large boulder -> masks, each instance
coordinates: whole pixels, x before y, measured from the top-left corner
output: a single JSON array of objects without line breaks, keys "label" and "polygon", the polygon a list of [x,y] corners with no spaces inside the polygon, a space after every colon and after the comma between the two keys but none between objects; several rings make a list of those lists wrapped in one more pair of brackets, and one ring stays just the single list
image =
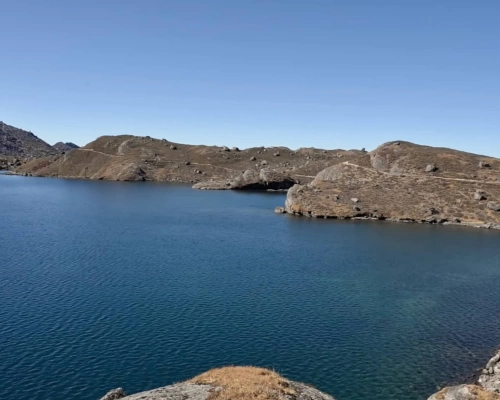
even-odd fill
[{"label": "large boulder", "polygon": [[[292,399],[303,400],[334,400],[334,398],[314,388],[304,384],[288,380],[273,371],[255,367],[226,367],[212,370],[196,377],[189,381],[172,385],[125,397],[117,397],[117,399],[134,400],[206,400],[218,398],[236,400],[247,400],[251,399],[272,400]],[[100,400],[115,400],[104,397]]]}]

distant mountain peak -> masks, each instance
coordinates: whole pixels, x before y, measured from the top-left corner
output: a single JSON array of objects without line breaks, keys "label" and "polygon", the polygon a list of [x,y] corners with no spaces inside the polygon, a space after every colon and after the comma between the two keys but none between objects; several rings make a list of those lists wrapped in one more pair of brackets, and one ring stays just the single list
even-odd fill
[{"label": "distant mountain peak", "polygon": [[23,130],[6,124],[2,121],[0,121],[0,155],[24,158],[38,158],[56,154],[58,152],[54,148],[44,141],[33,134],[32,132]]},{"label": "distant mountain peak", "polygon": [[79,146],[71,142],[59,142],[55,144],[54,143],[53,147],[60,152],[66,152],[75,149],[80,148]]}]

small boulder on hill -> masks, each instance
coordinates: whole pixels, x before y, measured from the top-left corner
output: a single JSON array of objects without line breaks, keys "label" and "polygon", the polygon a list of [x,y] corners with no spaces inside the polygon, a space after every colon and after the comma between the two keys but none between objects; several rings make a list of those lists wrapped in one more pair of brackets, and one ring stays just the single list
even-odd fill
[{"label": "small boulder on hill", "polygon": [[499,212],[500,210],[500,203],[495,202],[491,201],[487,203],[487,208],[491,210]]},{"label": "small boulder on hill", "polygon": [[487,193],[483,191],[479,190],[477,190],[474,194],[474,199],[477,200],[486,200],[487,198]]},{"label": "small boulder on hill", "polygon": [[438,169],[436,165],[432,164],[428,164],[425,169],[426,172],[434,172],[438,170],[436,169]]}]

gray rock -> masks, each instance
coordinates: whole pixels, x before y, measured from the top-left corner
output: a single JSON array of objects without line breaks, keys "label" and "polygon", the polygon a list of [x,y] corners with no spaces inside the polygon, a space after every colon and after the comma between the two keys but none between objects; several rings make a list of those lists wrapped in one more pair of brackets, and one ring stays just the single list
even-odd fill
[{"label": "gray rock", "polygon": [[352,207],[353,211],[358,212],[362,210],[358,207],[358,206],[354,206]]},{"label": "gray rock", "polygon": [[437,166],[433,164],[430,164],[426,166],[425,171],[428,172],[434,172],[438,170]]},{"label": "gray rock", "polygon": [[492,368],[492,367],[496,366],[496,365],[500,360],[500,352],[499,352],[489,360],[486,366],[486,369]]},{"label": "gray rock", "polygon": [[283,214],[287,212],[286,211],[284,207],[278,206],[280,207],[276,207],[275,209],[275,213],[279,214]]},{"label": "gray rock", "polygon": [[479,168],[489,168],[492,166],[488,163],[483,161],[480,161],[479,164]]},{"label": "gray rock", "polygon": [[250,161],[256,161],[256,157],[252,156],[250,159]]},{"label": "gray rock", "polygon": [[121,399],[126,397],[126,394],[122,388],[118,388],[108,392],[105,396],[100,399],[101,400],[116,400]]},{"label": "gray rock", "polygon": [[500,203],[495,202],[491,201],[487,203],[487,208],[491,210],[499,212],[500,210]]},{"label": "gray rock", "polygon": [[223,151],[229,152],[230,150],[227,146],[223,146],[222,148],[222,152]]},{"label": "gray rock", "polygon": [[351,201],[355,203],[358,203],[359,201],[359,199],[357,198],[351,198]]},{"label": "gray rock", "polygon": [[241,150],[237,147],[232,147],[232,149],[231,150],[235,152],[239,152]]},{"label": "gray rock", "polygon": [[170,149],[173,150],[177,150],[177,147],[174,145],[170,145]]},{"label": "gray rock", "polygon": [[483,191],[477,189],[474,195],[474,199],[477,200],[487,200],[487,193]]},{"label": "gray rock", "polygon": [[268,165],[268,162],[266,160],[262,160],[260,164],[263,165]]},{"label": "gray rock", "polygon": [[186,167],[187,166],[191,165],[191,163],[192,162],[188,161],[186,162],[185,163]]},{"label": "gray rock", "polygon": [[[209,385],[202,385],[190,383],[180,383],[149,391],[140,393],[122,398],[126,400],[208,400],[214,392],[221,391],[221,387],[216,387]],[[298,382],[290,381],[289,385],[296,393],[295,400],[334,400],[334,398],[310,386]],[[248,400],[246,399],[237,398],[233,400]]]},{"label": "gray rock", "polygon": [[478,386],[474,385],[459,385],[457,386],[449,387],[444,389],[430,397],[428,400],[495,400],[500,399],[500,396],[490,393],[489,393],[484,389]]}]

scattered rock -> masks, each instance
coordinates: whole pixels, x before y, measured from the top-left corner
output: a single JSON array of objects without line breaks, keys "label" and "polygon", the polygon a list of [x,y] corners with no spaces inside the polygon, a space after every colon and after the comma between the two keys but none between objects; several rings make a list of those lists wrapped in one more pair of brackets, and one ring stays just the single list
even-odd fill
[{"label": "scattered rock", "polygon": [[355,211],[358,212],[362,210],[357,206],[353,206],[352,208],[354,212]]},{"label": "scattered rock", "polygon": [[487,200],[487,193],[481,190],[476,190],[476,192],[474,194],[474,199],[477,200]]},{"label": "scattered rock", "polygon": [[186,167],[187,166],[191,165],[191,163],[192,162],[188,161],[186,162],[185,163]]},{"label": "scattered rock", "polygon": [[286,211],[284,207],[279,207],[281,206],[275,208],[275,213],[282,214],[286,213]]},{"label": "scattered rock", "polygon": [[274,156],[280,156],[280,152],[278,151],[274,153]]},{"label": "scattered rock", "polygon": [[262,160],[260,164],[264,166],[269,164],[268,163],[266,160]]},{"label": "scattered rock", "polygon": [[480,161],[479,164],[479,168],[489,168],[492,166],[488,163],[483,161]]},{"label": "scattered rock", "polygon": [[428,209],[428,215],[436,215],[440,214],[439,210],[436,209],[432,207]]},{"label": "scattered rock", "polygon": [[222,152],[223,151],[229,152],[230,151],[229,147],[225,146],[223,146],[222,148]]},{"label": "scattered rock", "polygon": [[174,145],[170,145],[170,149],[173,150],[177,150],[177,147]]},{"label": "scattered rock", "polygon": [[241,150],[237,147],[232,147],[232,149],[231,150],[235,152],[239,152]]},{"label": "scattered rock", "polygon": [[256,161],[256,157],[254,156],[253,155],[250,159],[250,161]]},{"label": "scattered rock", "polygon": [[434,172],[438,170],[437,166],[433,164],[430,164],[426,166],[425,171],[428,172]]},{"label": "scattered rock", "polygon": [[487,203],[487,208],[494,211],[500,211],[500,203],[495,202],[491,201]]},{"label": "scattered rock", "polygon": [[358,203],[359,201],[359,199],[357,198],[351,198],[351,201],[355,203]]}]

